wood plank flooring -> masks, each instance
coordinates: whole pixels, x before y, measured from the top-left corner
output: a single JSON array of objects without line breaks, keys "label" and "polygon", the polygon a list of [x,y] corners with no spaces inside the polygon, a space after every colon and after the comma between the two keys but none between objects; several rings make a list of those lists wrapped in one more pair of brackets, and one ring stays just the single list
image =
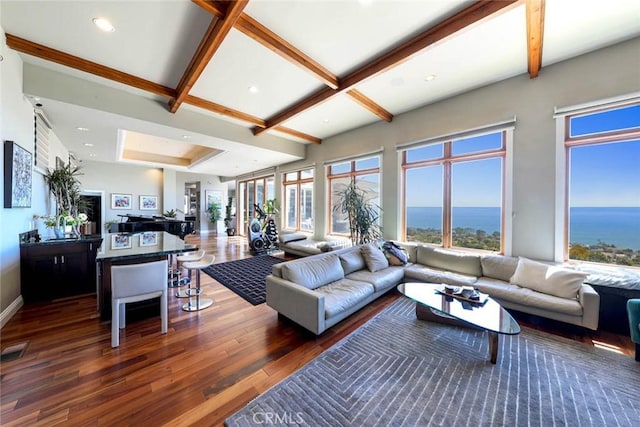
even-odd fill
[{"label": "wood plank flooring", "polygon": [[[159,317],[131,323],[121,332],[120,347],[113,350],[110,345],[110,323],[100,321],[95,296],[89,295],[22,307],[2,330],[0,336],[2,348],[26,341],[27,345],[23,357],[0,364],[0,424],[4,426],[69,425],[88,426],[144,426],[221,425],[226,418],[257,396],[289,375],[358,327],[399,297],[395,291],[389,293],[318,337],[282,318],[265,304],[253,306],[203,273],[202,279],[203,295],[216,301],[212,307],[199,312],[184,312],[180,308],[184,300],[170,296],[169,301],[169,332],[161,335]],[[593,345],[600,345],[633,357],[633,345],[628,337],[607,333],[592,333],[534,319],[521,318],[522,324],[566,336]],[[216,256],[216,263],[249,257],[245,238],[238,237],[211,237],[192,235],[186,238]]]}]

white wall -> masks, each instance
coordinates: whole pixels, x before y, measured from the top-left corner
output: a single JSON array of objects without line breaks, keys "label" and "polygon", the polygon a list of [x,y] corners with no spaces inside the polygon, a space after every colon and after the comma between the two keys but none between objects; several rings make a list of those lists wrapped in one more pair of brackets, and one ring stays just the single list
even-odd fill
[{"label": "white wall", "polygon": [[[5,317],[5,311],[11,304],[13,309],[20,305],[20,282],[18,234],[32,229],[32,215],[45,213],[47,193],[42,175],[33,172],[32,181],[32,203],[31,208],[19,208],[7,209],[3,207],[0,211],[0,310],[3,324]],[[4,163],[4,141],[8,140],[13,141],[32,153],[34,144],[33,109],[31,105],[24,97],[22,93],[22,62],[17,54],[6,46],[4,32],[0,27],[0,53],[3,57],[0,67],[0,134],[3,144],[0,156]],[[0,194],[4,200],[4,184],[0,190]]]},{"label": "white wall", "polygon": [[[223,204],[221,212],[224,216],[224,205],[226,205],[228,191],[227,190],[228,185],[225,183],[221,183],[218,176],[192,173],[177,172],[176,177],[176,207],[182,211],[184,206],[184,191],[185,183],[190,182],[200,182],[200,232],[205,234],[213,231],[213,225],[209,222],[205,196],[207,190],[216,190],[222,192],[223,196]],[[217,230],[219,234],[224,232],[224,225],[222,221],[218,221]]]},{"label": "white wall", "polygon": [[[122,164],[118,164],[89,161],[85,161],[80,164],[82,173],[79,177],[82,189],[104,191],[105,195],[105,217],[102,222],[113,220],[119,221],[122,219],[118,215],[132,214],[137,215],[161,215],[163,206],[163,173],[162,169]],[[132,195],[132,209],[111,209],[111,197],[114,193]],[[140,210],[139,199],[140,195],[158,196],[158,210]],[[104,223],[97,226],[104,228]]]},{"label": "white wall", "polygon": [[316,162],[314,201],[316,223],[315,234],[320,235],[327,233],[326,209],[327,205],[323,161],[372,151],[384,146],[382,172],[383,226],[386,239],[398,238],[400,219],[399,205],[400,171],[396,145],[500,122],[516,117],[513,154],[514,170],[512,198],[513,211],[505,213],[513,218],[512,254],[547,260],[554,260],[555,228],[555,211],[564,207],[556,206],[555,193],[555,132],[554,107],[562,107],[635,92],[640,89],[640,37],[621,44],[543,68],[538,78],[530,79],[528,75],[522,75],[457,96],[395,117],[391,123],[379,122],[324,140],[321,145],[308,144],[307,159],[283,166],[283,170]]}]

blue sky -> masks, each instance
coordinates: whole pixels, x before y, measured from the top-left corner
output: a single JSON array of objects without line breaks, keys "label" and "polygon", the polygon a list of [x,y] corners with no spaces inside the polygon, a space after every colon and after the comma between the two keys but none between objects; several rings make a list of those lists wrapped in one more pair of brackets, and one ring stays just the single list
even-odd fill
[{"label": "blue sky", "polygon": [[[640,207],[640,139],[620,143],[602,144],[572,148],[570,156],[571,162],[570,187],[570,206]],[[501,171],[499,158],[488,160],[453,164],[453,206],[483,207],[488,206],[500,206],[501,194]],[[571,129],[573,136],[586,135],[618,129],[626,129],[640,126],[640,106],[634,106],[601,113],[594,113],[572,118]],[[407,206],[442,206],[442,166],[429,167],[407,171]],[[481,151],[499,146],[499,133],[477,137],[454,143],[453,152],[457,154],[472,151]],[[409,160],[424,160],[441,157],[442,153],[441,146],[437,145],[414,150]]]}]

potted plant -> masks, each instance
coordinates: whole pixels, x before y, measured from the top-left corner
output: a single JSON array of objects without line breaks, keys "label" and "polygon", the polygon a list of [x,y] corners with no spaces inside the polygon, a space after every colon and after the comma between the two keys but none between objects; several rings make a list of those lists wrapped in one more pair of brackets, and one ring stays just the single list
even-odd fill
[{"label": "potted plant", "polygon": [[86,208],[80,196],[80,181],[77,176],[81,175],[79,167],[73,166],[69,163],[53,170],[49,169],[44,177],[44,179],[50,191],[56,202],[56,212],[54,229],[57,235],[62,234],[55,227],[62,228],[66,226],[71,226],[73,234],[77,237],[80,237],[79,226],[87,221]]},{"label": "potted plant", "polygon": [[226,206],[225,207],[225,212],[224,223],[226,230],[227,235],[230,236],[234,236],[235,234],[235,228],[231,228],[232,216],[232,203],[233,199],[232,197],[228,197],[228,202]]},{"label": "potted plant", "polygon": [[358,187],[353,178],[350,183],[340,190],[335,193],[337,202],[333,208],[334,212],[346,215],[349,224],[350,238],[353,245],[362,244],[379,241],[382,237],[382,231],[379,222],[379,213],[382,209],[370,201],[372,197],[368,197],[367,191]]}]

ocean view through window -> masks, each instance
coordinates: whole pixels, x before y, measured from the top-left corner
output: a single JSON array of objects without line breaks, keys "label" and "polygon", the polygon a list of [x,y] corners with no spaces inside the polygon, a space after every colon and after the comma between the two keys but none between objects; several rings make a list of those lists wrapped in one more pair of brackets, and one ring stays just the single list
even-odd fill
[{"label": "ocean view through window", "polygon": [[405,240],[436,244],[446,247],[455,247],[486,250],[497,252],[502,252],[503,191],[505,144],[505,130],[464,137],[408,149],[403,154],[405,205]]},{"label": "ocean view through window", "polygon": [[568,179],[569,187],[567,204],[568,224],[566,232],[568,259],[631,266],[640,266],[640,105],[630,105],[618,108],[567,117],[566,121],[568,128],[565,144],[569,161]]}]

